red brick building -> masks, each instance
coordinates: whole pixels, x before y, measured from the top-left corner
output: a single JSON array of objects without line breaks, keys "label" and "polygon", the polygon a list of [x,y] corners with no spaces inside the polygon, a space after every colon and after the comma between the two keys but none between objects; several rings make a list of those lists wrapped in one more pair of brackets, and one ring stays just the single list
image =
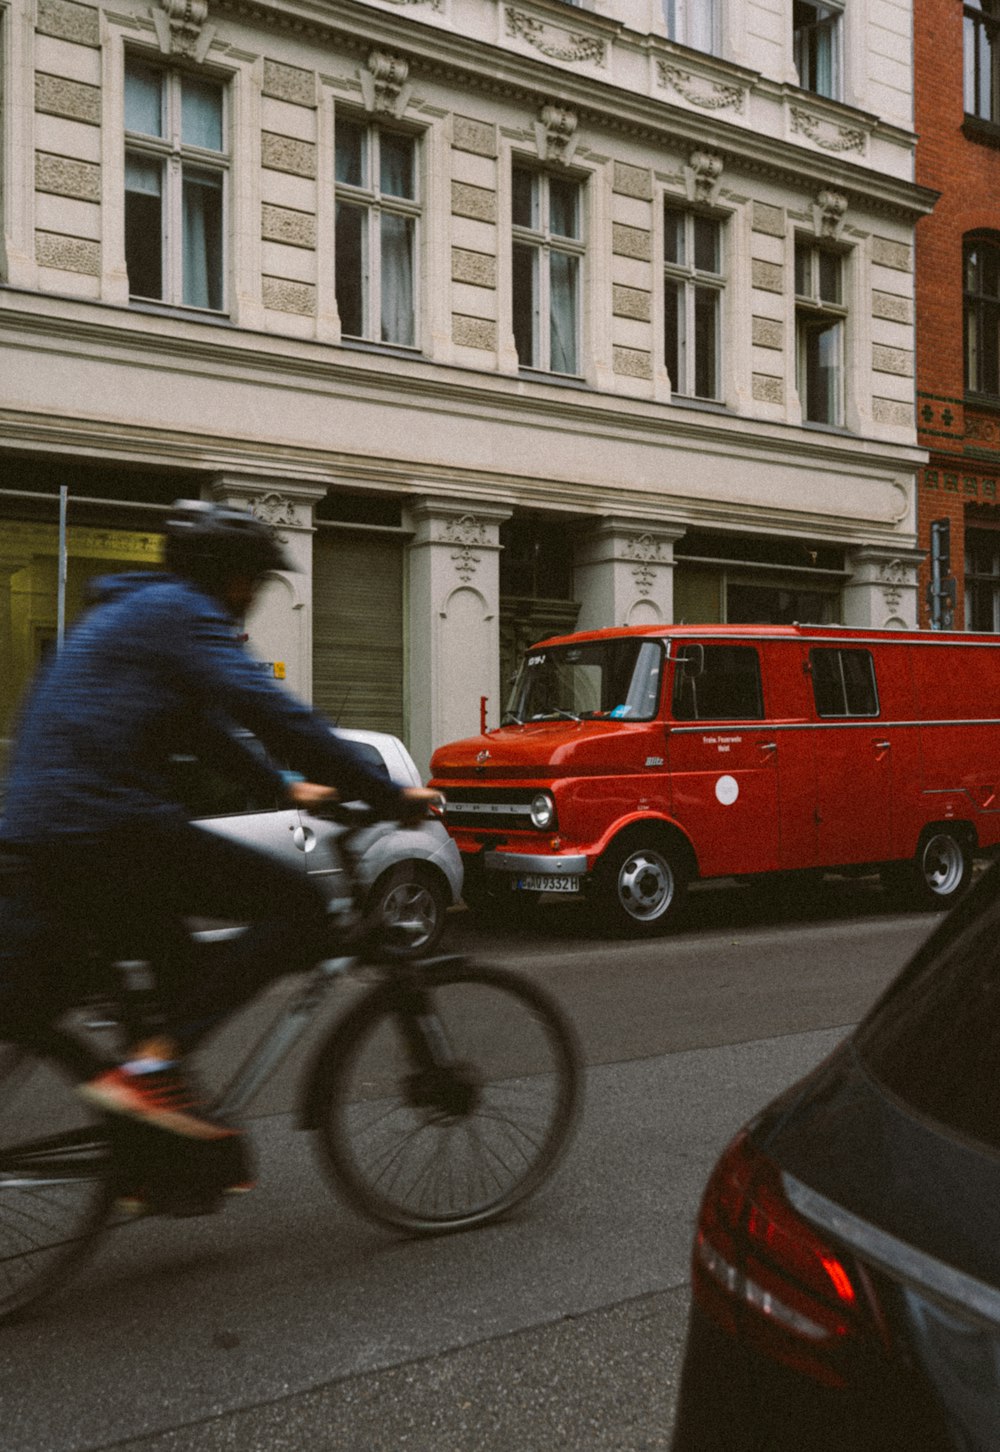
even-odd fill
[{"label": "red brick building", "polygon": [[933,213],[918,221],[916,231],[917,365],[917,424],[919,441],[931,454],[918,484],[918,541],[928,552],[919,587],[921,625],[932,623],[926,592],[930,574],[931,521],[950,520],[950,569],[956,581],[955,627],[1000,631],[1000,0],[919,0],[915,5],[915,122],[918,136],[916,181],[941,193]]}]

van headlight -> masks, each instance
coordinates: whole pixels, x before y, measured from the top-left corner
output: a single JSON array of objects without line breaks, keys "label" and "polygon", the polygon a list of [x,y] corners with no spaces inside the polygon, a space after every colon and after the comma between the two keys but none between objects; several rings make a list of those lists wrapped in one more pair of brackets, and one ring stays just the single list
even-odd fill
[{"label": "van headlight", "polygon": [[537,830],[546,830],[554,826],[556,814],[554,801],[550,794],[543,792],[539,792],[533,798],[530,805],[530,815],[532,823]]}]

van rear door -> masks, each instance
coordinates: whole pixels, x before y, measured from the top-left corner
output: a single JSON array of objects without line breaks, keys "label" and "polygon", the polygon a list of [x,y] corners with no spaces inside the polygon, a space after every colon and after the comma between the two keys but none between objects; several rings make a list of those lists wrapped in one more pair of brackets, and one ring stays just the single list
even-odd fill
[{"label": "van rear door", "polygon": [[774,735],[766,730],[760,654],[755,644],[706,641],[676,643],[672,652],[688,658],[675,664],[668,744],[674,815],[696,848],[701,876],[720,876],[772,870],[778,867],[777,750]]}]

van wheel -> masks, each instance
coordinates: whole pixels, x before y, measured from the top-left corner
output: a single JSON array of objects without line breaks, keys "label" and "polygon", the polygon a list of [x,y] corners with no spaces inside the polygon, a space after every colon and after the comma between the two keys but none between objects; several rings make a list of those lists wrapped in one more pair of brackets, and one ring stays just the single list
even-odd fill
[{"label": "van wheel", "polygon": [[887,885],[899,887],[919,906],[931,910],[945,910],[958,900],[970,884],[973,866],[971,844],[968,834],[942,825],[928,830],[922,838],[912,862],[891,867],[884,875]]},{"label": "van wheel", "polygon": [[663,841],[652,843],[639,838],[610,846],[595,869],[592,893],[594,926],[630,937],[654,936],[667,930],[678,917],[687,890],[687,874],[677,852]]}]

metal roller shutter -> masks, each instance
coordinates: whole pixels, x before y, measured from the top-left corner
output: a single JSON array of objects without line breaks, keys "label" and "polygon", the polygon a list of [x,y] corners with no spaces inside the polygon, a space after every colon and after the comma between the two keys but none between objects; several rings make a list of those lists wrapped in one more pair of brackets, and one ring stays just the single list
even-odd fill
[{"label": "metal roller shutter", "polygon": [[403,559],[401,543],[394,538],[325,530],[314,536],[313,569],[313,689],[314,703],[342,727],[377,729],[403,737]]}]

